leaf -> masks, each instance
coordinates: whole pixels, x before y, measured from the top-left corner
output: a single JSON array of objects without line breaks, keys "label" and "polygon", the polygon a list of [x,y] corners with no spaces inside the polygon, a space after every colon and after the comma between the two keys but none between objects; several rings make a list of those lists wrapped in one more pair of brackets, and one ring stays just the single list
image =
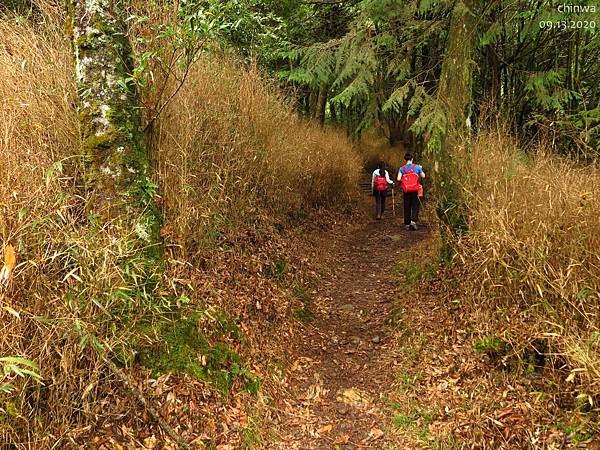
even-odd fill
[{"label": "leaf", "polygon": [[46,324],[54,324],[58,322],[56,319],[53,319],[41,316],[37,316],[33,317],[33,319],[39,322]]},{"label": "leaf", "polygon": [[10,383],[4,383],[0,385],[0,392],[3,392],[7,394],[9,394],[16,388]]},{"label": "leaf", "polygon": [[46,186],[50,186],[49,185],[53,178],[55,173],[62,173],[63,169],[63,165],[61,161],[56,161],[52,166],[47,169],[45,178]]},{"label": "leaf", "polygon": [[25,358],[9,356],[10,357],[0,357],[0,363],[15,364],[17,364],[29,367],[35,370],[39,370],[39,369],[36,363],[32,361]]},{"label": "leaf", "polygon": [[318,433],[325,434],[325,433],[329,433],[332,431],[333,427],[333,425],[332,424],[328,424],[318,429]]},{"label": "leaf", "polygon": [[22,208],[19,210],[18,217],[19,222],[20,222],[29,214],[29,210],[26,208]]},{"label": "leaf", "polygon": [[0,272],[0,285],[4,284],[9,278],[12,271],[16,265],[16,253],[14,248],[11,244],[7,244],[4,249],[4,266]]},{"label": "leaf", "polygon": [[174,228],[172,224],[169,224],[165,226],[160,228],[160,236],[164,239],[173,234],[173,230]]},{"label": "leaf", "polygon": [[369,439],[374,440],[381,439],[379,438],[383,437],[384,433],[381,429],[377,428],[372,428],[369,433]]},{"label": "leaf", "polygon": [[28,375],[32,378],[39,380],[41,379],[41,376],[37,373],[33,371],[26,369],[19,368],[18,370],[14,365],[13,367],[13,371],[18,374],[18,375],[24,377],[22,376]]},{"label": "leaf", "polygon": [[347,404],[353,405],[362,404],[368,404],[369,400],[368,396],[362,392],[354,388],[350,388],[339,392],[336,397],[338,401],[343,402]]},{"label": "leaf", "polygon": [[[2,372],[7,376],[13,373],[18,376],[23,377],[28,376],[38,381],[43,377],[38,373],[39,369],[36,363],[30,360],[20,357],[9,356],[0,358],[0,363],[2,363]],[[18,367],[23,366],[25,367]]]},{"label": "leaf", "polygon": [[4,266],[0,272],[0,286],[4,284],[8,279],[10,275],[10,272],[6,266]]},{"label": "leaf", "polygon": [[346,444],[349,442],[350,438],[351,437],[347,434],[343,434],[345,435],[338,436],[336,439],[335,444]]},{"label": "leaf", "polygon": [[8,306],[5,306],[2,308],[12,315],[18,319],[20,319],[20,313],[12,308]]},{"label": "leaf", "polygon": [[86,334],[82,336],[82,337],[79,344],[79,348],[82,350],[85,348],[89,340],[90,336],[89,334]]},{"label": "leaf", "polygon": [[574,380],[577,374],[578,373],[588,371],[584,368],[576,368],[572,370],[571,371],[571,372],[568,377],[567,376],[566,382],[574,382]]},{"label": "leaf", "polygon": [[14,247],[10,244],[9,244],[5,246],[4,253],[4,261],[6,266],[8,267],[9,271],[12,271],[16,265],[16,253]]}]

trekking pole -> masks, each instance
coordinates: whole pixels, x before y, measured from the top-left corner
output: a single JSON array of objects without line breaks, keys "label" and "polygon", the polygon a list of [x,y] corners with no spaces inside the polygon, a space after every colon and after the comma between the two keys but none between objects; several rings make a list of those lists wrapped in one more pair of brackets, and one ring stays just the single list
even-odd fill
[{"label": "trekking pole", "polygon": [[393,214],[395,217],[395,195],[394,186],[392,186],[392,196],[393,210]]}]

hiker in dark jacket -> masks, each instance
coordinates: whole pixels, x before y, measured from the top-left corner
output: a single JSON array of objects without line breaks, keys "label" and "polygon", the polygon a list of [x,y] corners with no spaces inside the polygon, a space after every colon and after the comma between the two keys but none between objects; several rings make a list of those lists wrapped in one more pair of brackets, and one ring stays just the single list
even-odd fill
[{"label": "hiker in dark jacket", "polygon": [[390,179],[388,171],[385,168],[385,163],[381,160],[378,165],[378,169],[374,170],[372,175],[371,188],[372,192],[375,197],[375,205],[376,219],[380,220],[385,210],[385,205],[387,193],[387,188],[388,184],[394,185],[394,182]]},{"label": "hiker in dark jacket", "polygon": [[405,161],[405,165],[400,168],[398,173],[397,180],[402,184],[403,196],[404,223],[407,230],[412,230],[416,231],[418,228],[418,218],[422,192],[421,179],[425,178],[425,174],[421,166],[413,163],[413,155],[407,152],[404,157]]}]

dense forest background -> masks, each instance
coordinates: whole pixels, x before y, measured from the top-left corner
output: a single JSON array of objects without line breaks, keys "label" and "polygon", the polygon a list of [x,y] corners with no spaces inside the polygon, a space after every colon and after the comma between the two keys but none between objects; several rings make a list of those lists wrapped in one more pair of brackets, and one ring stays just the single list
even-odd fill
[{"label": "dense forest background", "polygon": [[[296,95],[299,110],[322,121],[342,125],[355,138],[374,127],[386,135],[390,144],[416,145],[437,129],[445,129],[444,117],[439,114],[439,103],[445,101],[436,92],[442,76],[444,57],[453,37],[449,27],[452,17],[460,14],[455,2],[433,1],[348,1],[282,2],[184,2],[185,8],[196,9],[217,20],[223,29],[222,38],[248,59],[255,59],[267,73],[286,81]],[[597,5],[589,1],[578,2],[576,6],[553,1],[474,1],[464,5],[470,9],[473,19],[464,21],[468,38],[460,44],[473,47],[473,57],[467,61],[456,61],[451,69],[455,76],[466,70],[471,74],[471,101],[467,112],[471,128],[477,129],[489,109],[510,119],[512,129],[526,140],[542,135],[564,152],[593,157],[598,148],[598,67],[593,62],[598,59],[598,41],[596,37]]]}]

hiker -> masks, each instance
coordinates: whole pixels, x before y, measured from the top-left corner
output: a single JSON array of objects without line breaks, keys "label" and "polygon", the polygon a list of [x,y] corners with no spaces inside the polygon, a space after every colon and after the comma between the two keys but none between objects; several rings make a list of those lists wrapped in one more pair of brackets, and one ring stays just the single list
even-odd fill
[{"label": "hiker", "polygon": [[385,162],[380,161],[377,169],[373,171],[371,186],[372,192],[375,197],[376,220],[381,220],[384,211],[387,193],[388,184],[394,185],[394,182],[390,179],[388,171],[385,168]]},{"label": "hiker", "polygon": [[407,230],[415,230],[419,229],[417,224],[422,193],[421,179],[425,178],[425,174],[421,166],[413,163],[413,155],[407,152],[404,157],[405,163],[399,170],[397,179],[401,184],[403,195],[404,223]]}]

